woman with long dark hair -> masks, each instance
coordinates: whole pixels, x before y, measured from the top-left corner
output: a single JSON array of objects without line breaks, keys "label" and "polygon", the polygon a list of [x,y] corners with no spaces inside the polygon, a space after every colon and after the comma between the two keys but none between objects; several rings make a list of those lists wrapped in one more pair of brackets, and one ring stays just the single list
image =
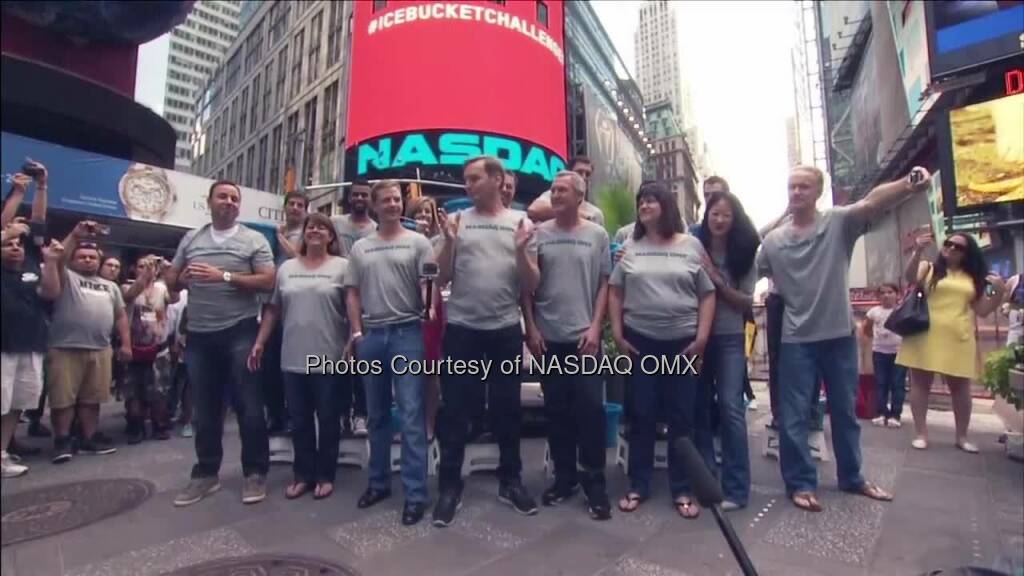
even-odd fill
[{"label": "woman with long dark hair", "polygon": [[341,360],[347,338],[348,326],[343,284],[349,261],[341,256],[339,237],[329,218],[319,213],[310,213],[304,221],[299,256],[283,262],[277,273],[275,291],[267,307],[248,360],[250,370],[259,370],[265,347],[278,321],[283,325],[281,363],[288,406],[293,429],[292,436],[294,455],[293,469],[294,479],[285,492],[286,498],[293,499],[312,491],[316,499],[326,498],[333,493],[341,427],[340,420],[343,400],[351,395],[349,376],[329,373],[323,361],[319,368],[309,369],[306,357],[315,356],[333,363]]},{"label": "woman with long dark hair", "polygon": [[[698,445],[709,467],[715,468],[713,437],[710,422],[716,408],[722,441],[722,472],[720,476],[725,499],[722,506],[726,511],[746,507],[750,488],[750,469],[745,408],[743,399],[746,370],[745,337],[745,315],[752,305],[756,274],[754,261],[760,242],[760,236],[736,196],[728,192],[714,192],[707,197],[705,216],[696,234],[706,252],[702,257],[703,266],[715,288],[717,302],[709,341],[701,364],[699,401],[696,416]],[[717,406],[711,400],[717,391]]]},{"label": "woman with long dark hair", "polygon": [[[934,262],[920,262],[921,252],[933,241],[931,233],[917,237],[915,250],[906,270],[906,281],[924,286],[929,313],[929,329],[922,333],[904,337],[896,360],[897,364],[910,368],[911,392],[911,406],[915,428],[914,449],[925,450],[928,446],[926,419],[931,385],[935,374],[941,374],[950,390],[956,426],[956,446],[967,453],[978,453],[978,447],[966,439],[972,407],[970,380],[978,375],[975,317],[989,314],[998,307],[1003,295],[1004,285],[999,275],[987,275],[986,260],[974,237],[958,232],[945,240]],[[986,294],[986,284],[993,286],[994,294]]]},{"label": "woman with long dark hair", "polygon": [[[609,312],[613,336],[619,350],[630,355],[633,365],[629,411],[629,491],[618,504],[622,512],[634,512],[649,496],[653,468],[657,416],[663,403],[668,419],[670,440],[693,435],[697,390],[696,377],[686,370],[674,375],[658,367],[680,360],[679,355],[702,355],[708,340],[715,311],[715,288],[702,264],[703,247],[694,237],[685,234],[675,197],[661,184],[643,185],[637,194],[637,218],[632,241],[623,248],[624,254],[610,277]],[[696,518],[701,510],[690,496],[691,486],[683,465],[670,450],[668,466],[670,490],[678,513],[686,519]]]}]

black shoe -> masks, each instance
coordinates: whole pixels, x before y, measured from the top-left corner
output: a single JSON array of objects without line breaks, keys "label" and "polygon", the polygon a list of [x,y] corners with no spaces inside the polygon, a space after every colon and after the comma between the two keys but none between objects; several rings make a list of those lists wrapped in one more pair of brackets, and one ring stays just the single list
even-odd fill
[{"label": "black shoe", "polygon": [[83,454],[92,455],[105,455],[112,454],[118,450],[114,447],[97,443],[93,438],[88,440],[84,440],[79,443],[78,451]]},{"label": "black shoe", "polygon": [[461,506],[461,489],[449,489],[441,492],[432,514],[432,522],[435,527],[448,527],[453,521],[457,511]]},{"label": "black shoe", "polygon": [[499,488],[498,501],[509,505],[518,512],[525,515],[533,515],[537,513],[538,509],[536,503],[520,480],[503,482]]},{"label": "black shoe", "polygon": [[600,521],[611,519],[611,505],[606,492],[602,485],[600,488],[594,487],[584,490],[586,503],[589,513],[592,519]]},{"label": "black shoe", "polygon": [[[113,444],[113,440],[102,432],[96,431],[92,437],[92,443],[102,446],[109,446]],[[143,433],[144,435],[144,428],[140,427]]]},{"label": "black shoe", "polygon": [[161,427],[157,428],[154,428],[151,435],[151,439],[162,441],[171,439],[169,433],[167,429]]},{"label": "black shoe", "polygon": [[[145,436],[145,432],[143,426],[133,426],[132,430],[128,433],[127,444],[132,445],[140,443],[144,440]],[[93,442],[97,446],[101,444],[94,439]]]},{"label": "black shoe", "polygon": [[402,518],[402,524],[406,526],[411,526],[416,524],[423,518],[426,507],[425,503],[412,503],[406,502],[403,509]]},{"label": "black shoe", "polygon": [[556,480],[554,484],[545,491],[542,495],[542,503],[546,506],[553,506],[567,500],[576,494],[579,489],[579,484],[576,483],[570,484]]},{"label": "black shoe", "polygon": [[39,422],[32,422],[28,428],[28,436],[32,437],[47,438],[52,436],[51,430],[45,425]]},{"label": "black shoe", "polygon": [[32,447],[24,445],[12,438],[8,446],[7,452],[11,455],[23,457],[38,455],[41,451],[41,449],[36,447]]},{"label": "black shoe", "polygon": [[359,499],[357,505],[358,508],[363,509],[370,507],[391,496],[391,490],[379,491],[372,488],[368,488]]},{"label": "black shoe", "polygon": [[73,455],[70,438],[66,437],[58,437],[54,439],[54,454],[51,461],[55,464],[60,464],[65,463],[71,460]]}]

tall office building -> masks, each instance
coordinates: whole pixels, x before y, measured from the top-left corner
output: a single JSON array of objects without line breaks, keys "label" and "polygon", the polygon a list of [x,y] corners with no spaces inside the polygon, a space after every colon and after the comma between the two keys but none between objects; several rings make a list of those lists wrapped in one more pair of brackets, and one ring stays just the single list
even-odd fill
[{"label": "tall office building", "polygon": [[[191,171],[192,155],[190,139],[194,126],[195,95],[217,68],[240,30],[242,0],[198,0],[185,21],[167,34],[140,48],[138,77],[140,81],[135,98],[148,105],[165,118],[174,128],[176,135],[175,170]],[[158,86],[147,86],[144,79],[162,75],[164,81]]]}]

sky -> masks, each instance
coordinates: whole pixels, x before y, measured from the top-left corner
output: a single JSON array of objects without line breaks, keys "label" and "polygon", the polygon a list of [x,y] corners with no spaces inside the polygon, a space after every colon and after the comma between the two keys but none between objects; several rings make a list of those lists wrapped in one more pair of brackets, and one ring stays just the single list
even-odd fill
[{"label": "sky", "polygon": [[[686,1],[674,3],[679,38],[680,62],[684,82],[688,82],[694,102],[697,126],[702,131],[712,158],[714,171],[727,179],[756,225],[767,224],[785,209],[788,166],[785,119],[793,110],[793,91],[791,78],[790,49],[795,39],[795,2]],[[638,25],[641,2],[597,0],[592,5],[624,62],[635,77],[634,34]]]},{"label": "sky", "polygon": [[157,114],[162,115],[165,92],[165,84],[168,71],[168,58],[170,46],[170,33],[161,36],[147,43],[140,45],[137,62],[135,100],[151,109]]}]

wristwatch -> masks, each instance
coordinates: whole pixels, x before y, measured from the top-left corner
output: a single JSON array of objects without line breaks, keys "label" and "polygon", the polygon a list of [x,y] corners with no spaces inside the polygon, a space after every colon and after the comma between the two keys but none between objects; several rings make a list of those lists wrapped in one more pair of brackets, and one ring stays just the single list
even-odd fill
[{"label": "wristwatch", "polygon": [[232,278],[232,273],[228,271],[224,271],[222,275],[223,281],[226,283],[230,283]]},{"label": "wristwatch", "polygon": [[129,218],[162,222],[167,218],[176,201],[176,195],[165,171],[159,168],[138,163],[134,163],[122,177],[119,184],[119,194]]}]

